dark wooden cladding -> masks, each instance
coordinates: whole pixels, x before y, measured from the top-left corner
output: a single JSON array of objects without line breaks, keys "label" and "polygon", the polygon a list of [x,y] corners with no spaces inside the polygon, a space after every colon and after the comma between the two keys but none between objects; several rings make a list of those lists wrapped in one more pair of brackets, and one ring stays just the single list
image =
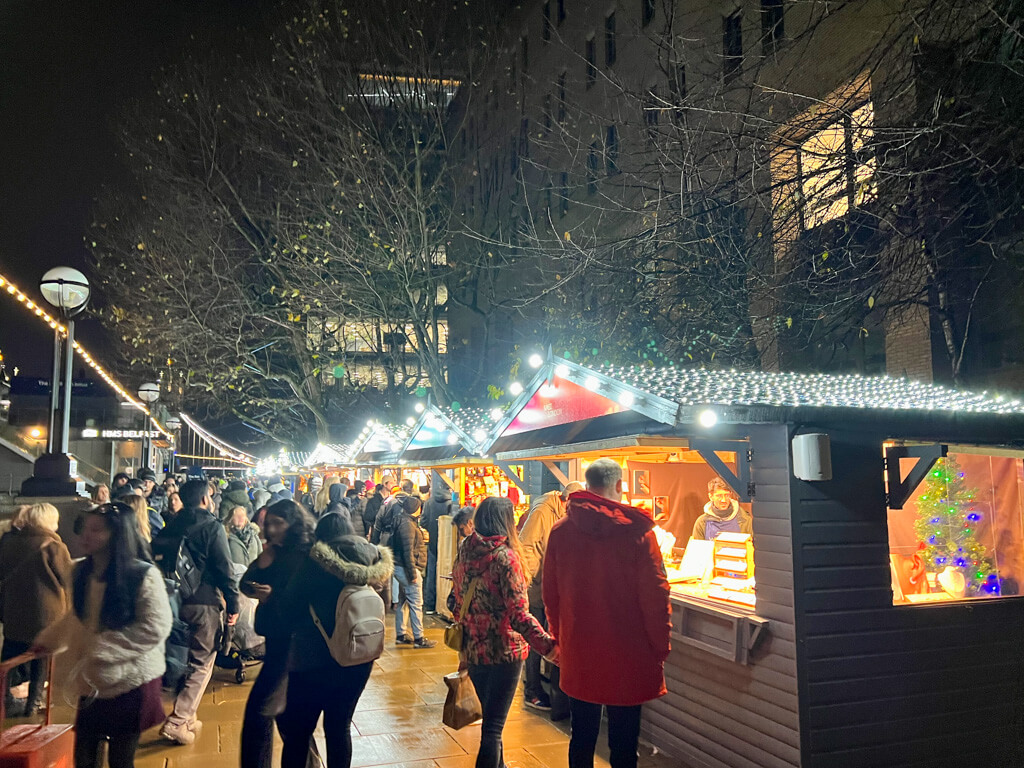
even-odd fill
[{"label": "dark wooden cladding", "polygon": [[945,605],[893,606],[892,601],[881,444],[887,438],[900,437],[954,441],[954,434],[885,434],[877,427],[857,433],[823,424],[815,427],[830,434],[834,479],[812,483],[791,479],[796,635],[798,654],[802,766],[809,768],[865,768],[876,766],[990,765],[1004,767],[1024,765],[1021,730],[1022,683],[1024,676],[1024,597]]},{"label": "dark wooden cladding", "polygon": [[[752,477],[756,490],[753,504],[755,576],[758,585],[756,615],[770,621],[767,633],[752,652],[749,665],[739,664],[676,641],[665,668],[669,695],[645,705],[644,737],[691,768],[791,768],[801,765],[797,673],[797,653],[793,588],[792,532],[787,431],[783,426],[750,427],[750,442],[753,452]],[[724,631],[709,621],[706,632],[716,635]]]}]

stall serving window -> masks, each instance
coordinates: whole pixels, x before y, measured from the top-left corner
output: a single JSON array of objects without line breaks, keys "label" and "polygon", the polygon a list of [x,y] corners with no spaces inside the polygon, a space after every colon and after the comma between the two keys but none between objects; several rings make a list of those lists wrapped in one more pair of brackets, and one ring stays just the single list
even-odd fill
[{"label": "stall serving window", "polygon": [[[664,460],[657,461],[650,457],[611,456],[623,466],[623,502],[652,512],[656,523],[654,530],[663,556],[668,580],[674,594],[753,610],[756,602],[753,557],[752,520],[749,504],[741,504],[736,495],[696,450],[681,450],[667,455]],[[737,458],[734,452],[719,452],[718,456],[730,470],[735,471]],[[590,462],[583,459],[580,469],[582,475]]]},{"label": "stall serving window", "polygon": [[893,598],[896,605],[987,599],[1019,595],[1024,574],[1024,453],[987,448],[948,445],[922,449],[921,456],[899,457],[900,474],[898,483],[889,475],[888,527]]}]

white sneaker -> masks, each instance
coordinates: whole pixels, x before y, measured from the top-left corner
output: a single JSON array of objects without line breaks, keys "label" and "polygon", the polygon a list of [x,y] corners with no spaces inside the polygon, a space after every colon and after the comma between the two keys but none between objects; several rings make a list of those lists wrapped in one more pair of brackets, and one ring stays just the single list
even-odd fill
[{"label": "white sneaker", "polygon": [[192,745],[196,740],[201,724],[198,720],[193,723],[188,723],[180,725],[175,725],[166,721],[160,731],[160,736],[165,739],[179,745]]}]

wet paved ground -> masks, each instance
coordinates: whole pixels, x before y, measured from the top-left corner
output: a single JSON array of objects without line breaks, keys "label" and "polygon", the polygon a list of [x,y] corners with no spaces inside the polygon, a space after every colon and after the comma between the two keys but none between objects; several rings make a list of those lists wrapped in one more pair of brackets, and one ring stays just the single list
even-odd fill
[{"label": "wet paved ground", "polygon": [[[394,646],[393,627],[389,627],[385,653],[379,661],[362,696],[353,721],[354,768],[473,768],[479,740],[479,724],[456,731],[442,725],[441,716],[446,690],[441,677],[457,668],[457,655],[442,645],[442,623],[434,620],[426,635],[439,643],[436,648],[428,650]],[[233,671],[216,670],[198,714],[205,727],[195,745],[174,747],[159,738],[156,728],[143,734],[136,760],[137,768],[238,768],[241,724],[246,700],[257,666],[244,684],[235,684]],[[568,720],[553,724],[545,714],[523,709],[521,687],[504,732],[505,757],[509,768],[565,768],[567,764]],[[652,753],[650,746],[641,745],[641,768],[682,768],[679,762]],[[70,722],[71,712],[65,705],[55,709],[54,722]],[[608,768],[606,747],[594,765]],[[280,739],[275,745],[275,764],[279,763]],[[324,756],[323,733],[318,730],[317,737]]]}]

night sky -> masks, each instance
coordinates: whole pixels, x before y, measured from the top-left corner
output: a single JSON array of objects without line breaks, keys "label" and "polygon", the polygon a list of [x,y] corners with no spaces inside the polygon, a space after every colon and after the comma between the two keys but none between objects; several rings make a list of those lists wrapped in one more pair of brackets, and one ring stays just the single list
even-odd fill
[{"label": "night sky", "polygon": [[[84,269],[87,256],[83,243],[93,201],[104,185],[124,183],[112,129],[121,106],[134,97],[152,90],[152,78],[163,63],[172,63],[190,37],[197,36],[229,46],[240,28],[253,28],[261,17],[259,0],[205,0],[201,2],[174,0],[90,0],[83,2],[32,0],[0,0],[0,271],[15,280],[24,291],[38,299],[38,280],[47,268],[64,264]],[[0,297],[0,346],[10,367],[47,376],[52,352],[49,330],[8,297]],[[107,343],[96,321],[84,320],[80,337],[102,361],[113,361],[113,354],[102,349]]]}]

